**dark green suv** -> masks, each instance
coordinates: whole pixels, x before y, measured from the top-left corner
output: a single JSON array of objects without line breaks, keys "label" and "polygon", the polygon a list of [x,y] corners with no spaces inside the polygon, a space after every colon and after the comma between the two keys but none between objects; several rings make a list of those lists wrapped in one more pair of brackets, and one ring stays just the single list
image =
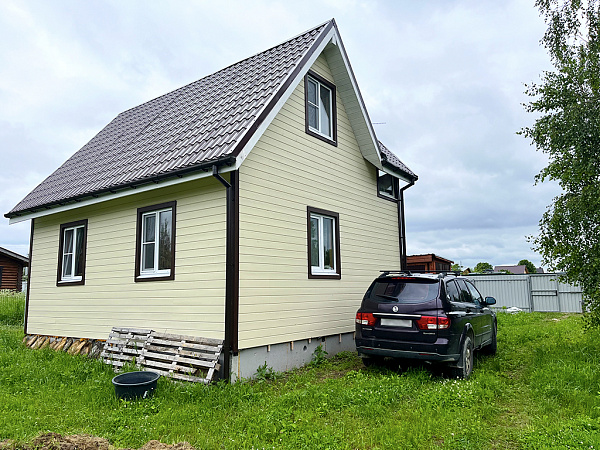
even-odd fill
[{"label": "dark green suv", "polygon": [[386,271],[371,284],[356,315],[356,348],[366,366],[382,362],[385,357],[433,361],[446,363],[453,377],[468,378],[473,368],[473,352],[482,349],[493,355],[497,348],[497,324],[495,312],[489,307],[497,302],[492,296],[484,298],[470,281],[464,277],[446,273],[435,274],[417,274],[409,272],[390,272]]}]

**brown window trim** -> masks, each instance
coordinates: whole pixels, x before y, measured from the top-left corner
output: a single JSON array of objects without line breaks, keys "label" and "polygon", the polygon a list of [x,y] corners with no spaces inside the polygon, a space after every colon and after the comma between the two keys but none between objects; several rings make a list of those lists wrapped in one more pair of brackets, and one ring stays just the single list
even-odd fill
[{"label": "brown window trim", "polygon": [[[59,238],[58,261],[56,286],[62,286],[85,285],[86,262],[88,227],[88,222],[87,218],[82,220],[66,223],[60,225]],[[82,255],[83,263],[81,280],[71,281],[62,281],[62,271],[64,236],[64,230],[67,228],[82,226],[84,227],[83,250]]]},{"label": "brown window trim", "polygon": [[[306,133],[329,144],[337,147],[337,108],[336,89],[335,85],[309,69],[304,78],[304,85],[305,121],[305,129]],[[332,90],[332,139],[312,131],[309,126],[308,119],[308,97],[307,90],[308,80],[309,76]]]},{"label": "brown window trim", "polygon": [[[134,279],[135,282],[159,281],[174,280],[175,278],[175,259],[176,225],[176,201],[172,201],[159,204],[142,207],[137,209],[136,238],[135,270]],[[141,246],[142,224],[142,215],[147,212],[170,208],[172,209],[172,237],[171,247],[172,249],[170,274],[165,276],[154,276],[140,277],[141,267]]]},{"label": "brown window trim", "polygon": [[[334,212],[313,207],[307,206],[307,253],[308,275],[308,279],[341,279],[341,258],[340,243],[339,220],[339,214]],[[336,274],[312,274],[311,257],[311,213],[327,216],[331,217],[335,219],[335,240]]]}]

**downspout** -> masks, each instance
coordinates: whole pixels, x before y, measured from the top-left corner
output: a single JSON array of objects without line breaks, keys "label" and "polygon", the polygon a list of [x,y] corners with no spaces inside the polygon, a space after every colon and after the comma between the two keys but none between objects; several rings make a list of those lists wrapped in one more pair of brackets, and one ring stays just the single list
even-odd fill
[{"label": "downspout", "polygon": [[404,191],[414,185],[415,181],[413,180],[408,184],[403,187],[399,190],[399,196],[397,204],[398,206],[398,218],[399,236],[400,258],[400,270],[407,270],[407,263],[406,256],[407,258],[406,239],[405,217],[404,210]]},{"label": "downspout", "polygon": [[238,354],[238,322],[239,300],[239,210],[238,196],[239,192],[238,175],[238,170],[230,171],[230,183],[218,173],[218,166],[212,165],[212,174],[226,189],[226,278],[225,301],[225,332],[223,354],[223,370],[224,378],[229,382],[231,375],[231,360],[233,356]]}]

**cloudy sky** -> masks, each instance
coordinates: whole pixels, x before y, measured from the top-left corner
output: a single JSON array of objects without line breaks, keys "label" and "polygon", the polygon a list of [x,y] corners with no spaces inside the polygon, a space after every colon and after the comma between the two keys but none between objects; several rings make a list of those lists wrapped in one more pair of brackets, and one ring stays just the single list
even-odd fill
[{"label": "cloudy sky", "polygon": [[[536,234],[539,218],[559,189],[553,184],[533,186],[535,176],[547,160],[515,132],[534,121],[521,107],[526,99],[523,84],[538,80],[541,71],[550,68],[546,52],[539,45],[545,26],[530,0],[355,1],[351,0],[154,1],[0,0],[0,212],[5,213],[120,112],[193,81],[279,43],[334,17],[379,139],[420,176],[416,185],[405,192],[408,254],[433,253],[471,267],[481,260],[495,265],[516,263],[524,257],[539,265],[541,258],[531,250],[525,236]],[[29,222],[10,225],[4,217],[0,222],[0,246],[28,254]]]}]

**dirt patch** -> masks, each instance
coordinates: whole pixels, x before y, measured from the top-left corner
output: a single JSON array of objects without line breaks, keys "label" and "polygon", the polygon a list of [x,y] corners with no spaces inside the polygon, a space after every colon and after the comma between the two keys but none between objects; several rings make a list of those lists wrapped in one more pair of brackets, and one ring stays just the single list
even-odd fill
[{"label": "dirt patch", "polygon": [[[36,438],[29,443],[23,445],[17,444],[10,440],[0,441],[0,450],[117,450],[107,439],[88,435],[75,435],[65,436],[55,433],[47,433]],[[151,440],[138,450],[196,450],[189,443],[185,442],[170,445],[162,443],[156,440]]]},{"label": "dirt patch", "polygon": [[570,317],[573,314],[565,313],[560,316],[561,317],[555,318],[545,318],[544,321],[551,322],[559,322]]}]

